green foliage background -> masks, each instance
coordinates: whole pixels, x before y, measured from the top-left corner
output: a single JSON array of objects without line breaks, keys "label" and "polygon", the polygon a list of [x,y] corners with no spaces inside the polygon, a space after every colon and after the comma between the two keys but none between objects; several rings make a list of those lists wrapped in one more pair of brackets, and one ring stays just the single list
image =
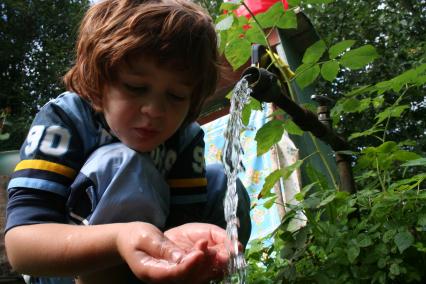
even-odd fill
[{"label": "green foliage background", "polygon": [[[344,193],[338,185],[329,183],[322,172],[312,166],[310,156],[322,154],[317,152],[305,157],[289,167],[275,171],[267,177],[259,198],[267,199],[264,206],[271,206],[274,196],[272,186],[281,178],[285,179],[303,164],[310,181],[297,196],[298,205],[287,204],[287,212],[279,228],[267,238],[253,241],[246,254],[248,261],[248,283],[399,283],[424,282],[426,278],[426,229],[425,222],[426,210],[425,171],[426,163],[424,143],[425,91],[426,75],[424,26],[426,1],[374,1],[290,0],[291,10],[284,11],[280,2],[254,18],[248,19],[229,13],[218,16],[216,23],[223,53],[235,70],[249,58],[249,50],[252,43],[266,44],[265,35],[260,31],[270,27],[293,30],[296,5],[309,15],[322,39],[307,48],[294,77],[278,60],[273,63],[280,71],[282,84],[287,84],[290,94],[294,98],[293,82],[302,89],[313,84],[317,94],[325,94],[337,100],[333,112],[333,121],[338,130],[350,139],[353,149],[347,153],[354,158],[354,173],[358,191],[354,194]],[[288,122],[275,118],[258,130],[256,138],[259,156],[276,143]],[[225,10],[234,10],[239,5],[226,3],[221,6]],[[259,105],[251,103],[246,108],[255,110]],[[256,27],[247,31],[246,26]]]},{"label": "green foliage background", "polygon": [[6,124],[0,132],[11,134],[8,139],[0,140],[0,151],[19,148],[26,135],[33,117],[40,107],[48,100],[57,96],[63,89],[61,78],[72,62],[77,28],[84,12],[89,5],[89,0],[54,0],[50,1],[36,0],[1,0],[0,6],[0,114],[7,114]]}]

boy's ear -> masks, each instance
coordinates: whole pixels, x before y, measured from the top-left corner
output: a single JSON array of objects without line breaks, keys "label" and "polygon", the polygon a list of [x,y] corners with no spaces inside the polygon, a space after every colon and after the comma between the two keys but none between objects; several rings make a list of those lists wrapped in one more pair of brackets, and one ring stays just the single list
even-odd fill
[{"label": "boy's ear", "polygon": [[91,104],[93,108],[96,112],[102,112],[103,109],[102,104],[102,98],[98,97],[94,97],[93,99],[92,97]]}]

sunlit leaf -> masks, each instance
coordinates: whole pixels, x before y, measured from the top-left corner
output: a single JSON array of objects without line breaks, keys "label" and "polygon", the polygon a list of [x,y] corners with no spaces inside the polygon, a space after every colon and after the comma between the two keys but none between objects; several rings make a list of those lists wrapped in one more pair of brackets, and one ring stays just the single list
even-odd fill
[{"label": "sunlit leaf", "polygon": [[[316,64],[306,69],[299,69],[300,67],[296,70],[296,81],[300,88],[303,89],[314,82],[320,73],[320,69],[319,64]],[[307,66],[309,64],[307,64],[303,66]]]},{"label": "sunlit leaf", "polygon": [[330,47],[328,52],[329,54],[330,59],[334,59],[340,55],[349,48],[357,41],[353,40],[344,40]]},{"label": "sunlit leaf", "polygon": [[321,74],[324,79],[329,81],[333,81],[336,78],[340,68],[340,66],[338,62],[334,60],[331,60],[324,63],[321,68]]},{"label": "sunlit leaf", "polygon": [[300,5],[301,0],[287,0],[288,4],[293,7]]},{"label": "sunlit leaf", "polygon": [[376,116],[377,119],[376,124],[378,124],[382,122],[390,117],[400,117],[405,110],[409,108],[409,105],[399,105],[397,106],[392,106],[385,109],[385,110],[378,114]]},{"label": "sunlit leaf", "polygon": [[275,144],[280,141],[282,136],[284,132],[283,122],[279,120],[271,120],[262,126],[257,132],[255,138],[257,142],[257,155],[259,156],[265,153]]},{"label": "sunlit leaf", "polygon": [[351,50],[345,53],[340,60],[340,64],[348,68],[355,70],[355,69],[359,69],[364,67],[378,57],[378,54],[376,50],[373,46],[369,45],[366,45],[359,48]]},{"label": "sunlit leaf", "polygon": [[286,120],[283,125],[285,130],[290,134],[295,135],[303,135],[304,131],[299,128],[292,120]]},{"label": "sunlit leaf", "polygon": [[351,134],[348,138],[348,140],[350,140],[361,137],[369,136],[374,134],[375,133],[383,131],[383,129],[381,128],[373,127],[371,128],[366,130],[362,132],[356,132]]},{"label": "sunlit leaf", "polygon": [[280,18],[284,13],[283,5],[281,1],[278,1],[278,2],[271,6],[266,12],[256,15],[256,19],[260,24],[262,28],[267,28],[275,26]]},{"label": "sunlit leaf", "polygon": [[261,191],[259,195],[259,198],[262,198],[263,196],[267,196],[275,184],[282,176],[282,174],[280,170],[276,170],[271,173],[265,178],[265,181]]},{"label": "sunlit leaf", "polygon": [[334,200],[336,196],[336,193],[332,193],[332,194],[328,196],[324,199],[322,200],[318,206],[318,208],[322,207],[328,204]]},{"label": "sunlit leaf", "polygon": [[225,47],[225,56],[226,58],[233,68],[235,70],[237,69],[247,62],[251,55],[251,45],[249,41],[243,38],[237,38],[235,39],[230,41]]},{"label": "sunlit leaf", "polygon": [[353,98],[349,98],[344,101],[342,107],[343,107],[343,111],[347,113],[357,112],[358,109],[360,105],[360,101],[358,99],[351,97]]},{"label": "sunlit leaf", "polygon": [[408,167],[411,166],[426,166],[426,158],[421,158],[413,160],[407,162],[401,165],[404,166]]},{"label": "sunlit leaf", "polygon": [[276,24],[277,27],[283,29],[288,29],[297,28],[297,17],[294,11],[292,10],[288,10],[281,16]]},{"label": "sunlit leaf", "polygon": [[226,10],[227,11],[232,11],[238,9],[240,5],[239,0],[237,4],[236,1],[232,1],[234,2],[223,2],[220,7],[221,12],[222,11]]},{"label": "sunlit leaf", "polygon": [[220,31],[229,29],[231,27],[234,20],[234,19],[233,15],[230,15],[221,20],[216,24],[216,30]]},{"label": "sunlit leaf", "polygon": [[249,29],[247,30],[246,35],[247,40],[251,42],[251,43],[255,43],[263,45],[266,45],[267,43],[263,31],[259,29],[260,28],[256,25],[251,25]]},{"label": "sunlit leaf", "polygon": [[306,50],[303,57],[302,61],[304,64],[309,63],[317,63],[324,53],[326,49],[326,46],[324,41],[323,40],[319,40],[308,48]]},{"label": "sunlit leaf", "polygon": [[283,168],[281,171],[282,172],[282,176],[285,180],[289,178],[292,173],[299,168],[303,163],[303,161],[301,160],[297,160],[296,162],[291,165],[288,166]]}]

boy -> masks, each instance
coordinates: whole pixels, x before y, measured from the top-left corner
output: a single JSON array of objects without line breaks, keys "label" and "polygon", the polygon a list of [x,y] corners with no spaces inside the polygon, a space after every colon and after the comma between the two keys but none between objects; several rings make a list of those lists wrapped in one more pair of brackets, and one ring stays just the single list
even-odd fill
[{"label": "boy", "polygon": [[[207,225],[199,225],[204,241],[193,245],[194,249],[180,248],[167,239],[179,239],[189,229],[185,224],[164,235],[148,222],[119,223],[91,226],[69,226],[67,202],[70,196],[70,186],[83,164],[94,150],[118,140],[139,153],[150,153],[153,166],[170,186],[171,199],[176,201],[173,208],[202,208],[207,200],[206,180],[203,153],[203,134],[199,126],[194,122],[206,97],[213,93],[218,78],[216,35],[210,18],[196,4],[181,0],[160,0],[142,1],[107,0],[95,4],[87,13],[81,25],[77,48],[76,62],[63,79],[69,91],[44,106],[36,117],[21,150],[21,161],[17,166],[8,187],[9,196],[5,243],[10,263],[20,272],[37,275],[75,276],[100,271],[125,263],[139,279],[150,281],[182,280],[189,278],[197,282],[192,273],[201,268],[209,251],[205,244],[212,246],[221,245],[208,239],[211,230],[220,231]],[[165,259],[170,264],[150,265],[154,259]],[[175,225],[184,223],[186,218],[169,222]],[[168,243],[165,250],[159,243]]]}]

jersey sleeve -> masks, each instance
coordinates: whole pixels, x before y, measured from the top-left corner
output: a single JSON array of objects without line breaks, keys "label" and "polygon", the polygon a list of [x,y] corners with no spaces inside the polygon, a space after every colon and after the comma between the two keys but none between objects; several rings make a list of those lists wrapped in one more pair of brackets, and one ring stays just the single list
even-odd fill
[{"label": "jersey sleeve", "polygon": [[[7,189],[20,188],[33,189],[50,192],[65,197],[69,194],[69,186],[74,179],[95,144],[96,134],[96,130],[90,109],[77,95],[68,95],[58,97],[57,99],[46,104],[36,116],[29,131],[28,135],[21,148],[20,153],[21,160],[17,165]],[[94,133],[89,136],[89,132]]]},{"label": "jersey sleeve", "polygon": [[207,184],[204,154],[204,133],[200,126],[196,123],[193,123],[186,128],[182,133],[180,139],[183,146],[167,178],[171,193],[171,204],[186,204],[207,202],[207,192],[206,188]]},{"label": "jersey sleeve", "polygon": [[8,185],[8,191],[9,197],[7,211],[7,229],[20,225],[50,222],[64,222],[66,219],[65,204],[70,191],[69,187],[83,164],[96,144],[98,133],[93,117],[93,112],[88,103],[84,101],[74,93],[65,93],[46,104],[39,112],[33,121],[27,137],[20,150],[20,161],[17,165]]}]

